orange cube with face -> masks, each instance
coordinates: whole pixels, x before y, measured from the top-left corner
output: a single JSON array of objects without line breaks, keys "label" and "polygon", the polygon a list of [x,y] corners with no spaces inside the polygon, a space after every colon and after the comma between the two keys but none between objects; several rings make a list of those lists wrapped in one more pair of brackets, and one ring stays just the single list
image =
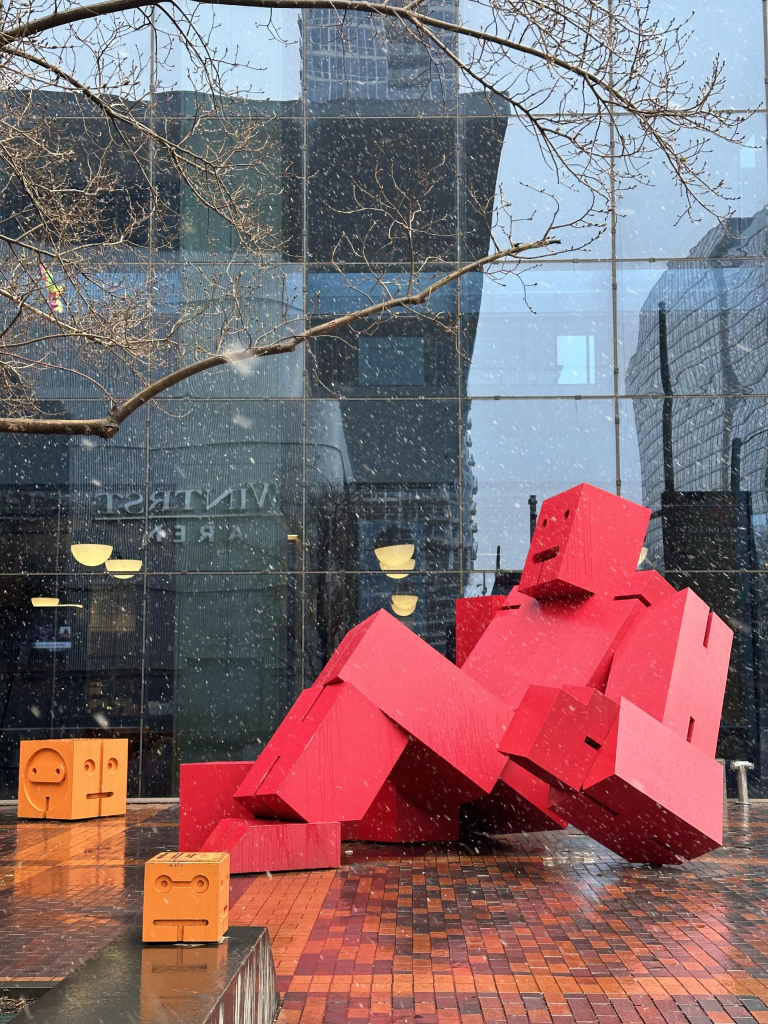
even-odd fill
[{"label": "orange cube with face", "polygon": [[128,760],[128,739],[77,738],[69,739],[20,741],[18,812],[19,818],[40,818],[58,820],[73,820],[125,814],[126,808]]},{"label": "orange cube with face", "polygon": [[228,928],[230,861],[229,853],[171,852],[158,855],[146,862],[143,913],[143,942],[219,942]]}]

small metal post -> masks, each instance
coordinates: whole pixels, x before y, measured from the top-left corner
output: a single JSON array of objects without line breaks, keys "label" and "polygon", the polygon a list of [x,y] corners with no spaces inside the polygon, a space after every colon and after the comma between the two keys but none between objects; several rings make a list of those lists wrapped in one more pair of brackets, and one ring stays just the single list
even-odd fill
[{"label": "small metal post", "polygon": [[530,539],[533,539],[537,521],[537,495],[530,495],[528,500],[529,508],[529,517]]},{"label": "small metal post", "polygon": [[727,802],[728,798],[727,793],[727,781],[726,777],[727,761],[724,759],[716,758],[717,763],[721,764],[723,767],[723,802],[724,808],[727,808]]},{"label": "small metal post", "polygon": [[747,780],[747,770],[755,768],[753,763],[741,760],[732,760],[729,767],[737,772],[738,788],[738,803],[749,805],[749,800]]}]

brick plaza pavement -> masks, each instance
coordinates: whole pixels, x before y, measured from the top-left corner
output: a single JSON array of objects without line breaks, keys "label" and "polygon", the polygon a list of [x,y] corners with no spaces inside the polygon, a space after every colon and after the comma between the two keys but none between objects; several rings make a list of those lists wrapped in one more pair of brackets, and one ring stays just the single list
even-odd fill
[{"label": "brick plaza pavement", "polygon": [[[768,1022],[768,803],[757,803],[746,809],[729,806],[726,844],[722,850],[683,867],[654,869],[628,865],[576,831],[509,837],[477,847],[455,844],[403,848],[347,843],[341,870],[242,877],[233,880],[231,923],[268,925],[284,1001],[279,1024],[340,1024],[347,1021],[372,1022],[563,1024]],[[143,860],[176,844],[176,807],[132,804],[126,818],[79,823],[17,823],[10,808],[0,808],[0,983],[59,979],[140,917]]]}]

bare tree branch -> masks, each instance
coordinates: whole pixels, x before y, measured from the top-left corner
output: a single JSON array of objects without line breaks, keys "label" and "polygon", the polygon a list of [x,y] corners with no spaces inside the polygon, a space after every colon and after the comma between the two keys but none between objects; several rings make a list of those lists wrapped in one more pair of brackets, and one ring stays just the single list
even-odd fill
[{"label": "bare tree branch", "polygon": [[105,417],[81,420],[10,417],[0,418],[0,433],[33,433],[71,435],[80,434],[112,438],[130,415],[166,391],[196,375],[217,367],[255,358],[275,355],[293,351],[300,345],[311,338],[329,334],[357,322],[395,309],[424,305],[433,294],[468,273],[479,271],[492,263],[511,258],[519,258],[526,252],[559,244],[557,238],[545,238],[538,241],[514,245],[467,264],[445,275],[416,292],[408,292],[337,317],[286,339],[254,348],[224,353],[202,359],[162,377],[127,400],[113,407]]}]

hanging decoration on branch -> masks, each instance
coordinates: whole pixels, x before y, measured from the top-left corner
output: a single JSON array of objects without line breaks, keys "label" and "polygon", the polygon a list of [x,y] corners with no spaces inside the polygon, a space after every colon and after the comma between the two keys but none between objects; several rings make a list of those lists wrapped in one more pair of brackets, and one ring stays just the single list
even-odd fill
[{"label": "hanging decoration on branch", "polygon": [[64,293],[64,287],[56,284],[55,280],[51,272],[41,263],[40,270],[42,278],[47,294],[47,303],[52,311],[57,314],[64,313],[64,305],[61,297]]}]

